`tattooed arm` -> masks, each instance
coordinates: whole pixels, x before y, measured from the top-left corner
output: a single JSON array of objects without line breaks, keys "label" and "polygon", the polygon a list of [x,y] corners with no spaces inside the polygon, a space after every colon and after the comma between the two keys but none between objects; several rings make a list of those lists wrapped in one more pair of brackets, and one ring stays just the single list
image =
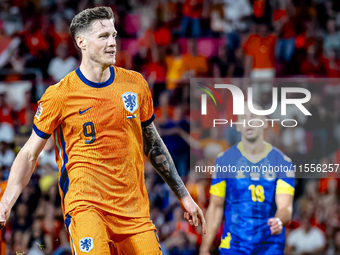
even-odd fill
[{"label": "tattooed arm", "polygon": [[165,145],[159,135],[153,123],[143,128],[143,149],[145,154],[155,169],[158,173],[164,180],[167,183],[178,199],[180,199],[188,195],[188,192],[183,182],[178,174],[175,166],[170,154],[167,149]]},{"label": "tattooed arm", "polygon": [[184,216],[187,221],[192,225],[198,226],[198,219],[200,219],[202,223],[202,230],[205,235],[205,220],[202,211],[192,199],[178,173],[170,154],[158,133],[153,123],[152,123],[147,126],[142,127],[143,137],[143,149],[146,156],[159,174],[169,186],[172,190],[179,200],[180,205],[184,212]]}]

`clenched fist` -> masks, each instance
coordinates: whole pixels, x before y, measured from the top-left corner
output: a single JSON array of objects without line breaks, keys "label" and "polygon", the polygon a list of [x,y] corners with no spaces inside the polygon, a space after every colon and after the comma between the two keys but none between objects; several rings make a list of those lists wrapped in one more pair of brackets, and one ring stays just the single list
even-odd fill
[{"label": "clenched fist", "polygon": [[283,226],[282,225],[282,221],[278,218],[272,218],[268,219],[268,225],[270,226],[271,234],[274,235],[279,235],[282,231]]},{"label": "clenched fist", "polygon": [[6,222],[10,215],[10,210],[6,207],[8,206],[3,205],[0,201],[0,230],[5,226]]}]

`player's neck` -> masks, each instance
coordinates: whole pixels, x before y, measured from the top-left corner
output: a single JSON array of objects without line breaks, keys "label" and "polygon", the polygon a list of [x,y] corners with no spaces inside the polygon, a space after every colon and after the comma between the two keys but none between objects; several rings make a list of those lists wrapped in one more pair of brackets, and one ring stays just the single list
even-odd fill
[{"label": "player's neck", "polygon": [[91,63],[85,62],[87,61],[82,61],[80,66],[80,70],[85,77],[89,80],[96,83],[106,82],[110,77],[111,75],[110,68],[101,66]]},{"label": "player's neck", "polygon": [[243,144],[243,148],[245,152],[249,157],[253,157],[255,158],[262,155],[264,153],[266,146],[266,142],[262,139],[260,139],[260,138],[253,142],[251,142],[246,139],[242,137],[241,140]]}]

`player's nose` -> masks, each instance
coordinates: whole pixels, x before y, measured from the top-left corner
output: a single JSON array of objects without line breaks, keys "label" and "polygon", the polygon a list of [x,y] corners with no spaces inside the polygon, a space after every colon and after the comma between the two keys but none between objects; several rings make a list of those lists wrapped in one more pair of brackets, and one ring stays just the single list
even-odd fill
[{"label": "player's nose", "polygon": [[112,36],[110,36],[108,42],[108,46],[111,47],[116,47],[116,38]]}]

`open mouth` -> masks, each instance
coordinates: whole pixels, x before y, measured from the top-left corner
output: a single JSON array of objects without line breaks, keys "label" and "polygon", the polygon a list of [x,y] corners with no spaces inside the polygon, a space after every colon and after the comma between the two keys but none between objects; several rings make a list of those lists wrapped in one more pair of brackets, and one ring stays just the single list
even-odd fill
[{"label": "open mouth", "polygon": [[105,52],[111,56],[114,56],[116,52],[115,51],[111,51],[109,52]]}]

